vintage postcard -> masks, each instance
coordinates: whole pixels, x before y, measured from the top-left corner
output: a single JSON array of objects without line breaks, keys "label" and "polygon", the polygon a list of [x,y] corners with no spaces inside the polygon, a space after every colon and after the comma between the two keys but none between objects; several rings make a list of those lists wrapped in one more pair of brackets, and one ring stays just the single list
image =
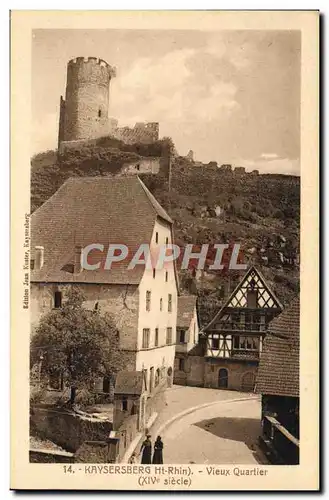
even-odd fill
[{"label": "vintage postcard", "polygon": [[175,11],[98,12],[94,11],[12,11],[11,16],[11,203],[12,300],[11,363],[11,485],[12,489],[125,490],[317,490],[319,486],[319,349],[318,288],[319,68],[318,11]]}]

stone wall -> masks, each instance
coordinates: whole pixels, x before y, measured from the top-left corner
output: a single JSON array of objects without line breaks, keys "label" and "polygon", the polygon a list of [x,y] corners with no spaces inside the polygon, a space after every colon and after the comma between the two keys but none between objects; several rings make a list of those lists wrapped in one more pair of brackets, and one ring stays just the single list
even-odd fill
[{"label": "stone wall", "polygon": [[138,414],[131,415],[131,414],[125,416],[116,432],[116,436],[119,440],[117,448],[116,462],[120,462],[125,453],[127,449],[135,438],[139,431],[138,427],[139,411]]},{"label": "stone wall", "polygon": [[111,444],[107,441],[85,441],[78,449],[74,456],[74,461],[80,463],[108,463],[112,461],[111,456]]},{"label": "stone wall", "polygon": [[107,439],[113,427],[113,423],[109,421],[100,421],[100,419],[85,418],[59,408],[45,407],[41,406],[35,406],[31,409],[30,424],[30,434],[50,441],[72,453],[76,452],[81,445],[86,441],[94,440],[95,441],[103,441]]},{"label": "stone wall", "polygon": [[34,450],[29,450],[29,462],[32,463],[74,463],[75,459],[74,454],[50,451],[51,450],[42,450],[40,449],[36,450],[32,449]]},{"label": "stone wall", "polygon": [[[120,345],[122,349],[129,351],[137,349],[137,338],[138,316],[139,298],[138,287],[134,285],[110,285],[88,284],[84,283],[78,285],[82,291],[86,299],[84,306],[88,309],[93,310],[97,301],[98,307],[102,312],[108,312],[112,314],[120,333]],[[31,324],[35,327],[38,323],[42,315],[50,311],[54,306],[54,295],[56,290],[65,292],[68,285],[62,285],[39,283],[31,283]],[[135,370],[135,356],[130,356],[127,352],[127,370]]]},{"label": "stone wall", "polygon": [[[178,385],[183,385],[199,387],[204,387],[205,358],[202,356],[189,356],[182,354],[176,354],[175,361],[174,379],[174,383]],[[184,370],[179,370],[179,360],[184,358]]]},{"label": "stone wall", "polygon": [[219,387],[218,379],[219,375],[219,370],[224,367],[228,372],[228,382],[227,389],[232,390],[245,391],[249,390],[245,386],[246,382],[251,375],[255,378],[257,373],[258,363],[253,361],[236,361],[221,359],[214,359],[205,361],[204,387],[217,388]]},{"label": "stone wall", "polygon": [[111,134],[116,138],[121,140],[127,144],[142,143],[147,144],[155,142],[159,139],[159,124],[156,122],[149,123],[136,123],[133,128],[127,127],[119,127],[111,131]]}]

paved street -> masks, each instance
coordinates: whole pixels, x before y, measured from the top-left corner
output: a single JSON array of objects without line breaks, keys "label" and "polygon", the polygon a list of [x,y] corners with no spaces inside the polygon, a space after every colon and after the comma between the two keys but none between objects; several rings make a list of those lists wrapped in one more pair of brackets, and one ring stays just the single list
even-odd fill
[{"label": "paved street", "polygon": [[[184,387],[177,386],[168,391],[167,398],[168,405],[152,431],[153,440],[159,430],[164,440],[164,463],[184,463],[235,464],[247,464],[264,463],[264,459],[258,450],[257,441],[260,431],[260,403],[258,398],[253,395],[231,391],[223,391],[211,389]],[[207,404],[211,406],[202,407],[182,416],[163,428],[164,423],[170,421],[175,416],[194,407],[201,406]]]}]

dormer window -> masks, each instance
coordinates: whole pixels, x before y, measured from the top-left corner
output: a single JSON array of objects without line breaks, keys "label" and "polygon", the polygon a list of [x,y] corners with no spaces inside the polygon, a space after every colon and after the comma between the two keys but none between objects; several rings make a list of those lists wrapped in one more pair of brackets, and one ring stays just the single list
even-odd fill
[{"label": "dormer window", "polygon": [[99,109],[98,112],[98,117],[100,118],[102,114],[101,109]]}]

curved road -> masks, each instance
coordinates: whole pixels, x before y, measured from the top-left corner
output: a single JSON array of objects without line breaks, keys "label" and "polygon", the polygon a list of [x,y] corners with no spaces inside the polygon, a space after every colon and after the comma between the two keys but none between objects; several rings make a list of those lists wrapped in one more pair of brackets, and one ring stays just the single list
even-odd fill
[{"label": "curved road", "polygon": [[258,449],[257,440],[260,433],[260,402],[255,399],[243,400],[235,401],[222,401],[205,408],[201,408],[175,421],[162,431],[164,446],[164,462],[182,464],[194,463],[205,464],[248,464],[267,463]]}]

